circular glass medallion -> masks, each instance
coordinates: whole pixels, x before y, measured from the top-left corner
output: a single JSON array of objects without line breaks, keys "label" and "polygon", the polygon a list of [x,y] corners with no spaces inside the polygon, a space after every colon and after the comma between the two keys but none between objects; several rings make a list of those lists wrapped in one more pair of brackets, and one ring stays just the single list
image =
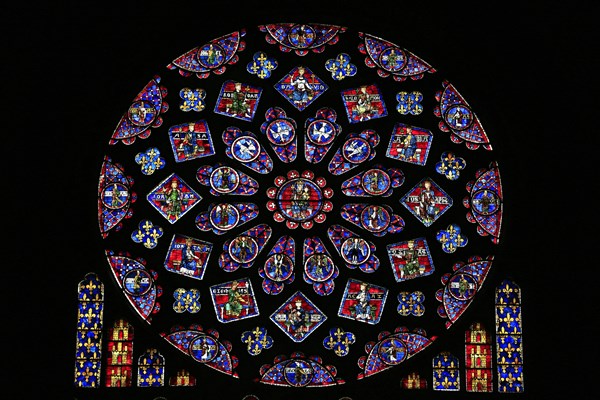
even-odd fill
[{"label": "circular glass medallion", "polygon": [[400,49],[392,47],[388,47],[388,48],[381,52],[379,59],[382,67],[387,71],[392,72],[396,72],[400,70],[405,67],[406,63],[406,58],[404,52]]},{"label": "circular glass medallion", "polygon": [[232,156],[233,154],[234,159],[243,163],[250,162],[254,161],[259,155],[261,149],[257,139],[250,136],[243,136],[234,140],[231,146]]},{"label": "circular glass medallion", "polygon": [[406,347],[402,341],[398,338],[394,337],[389,338],[385,339],[379,344],[378,353],[379,357],[383,360],[383,362],[389,365],[396,365],[402,362],[407,356],[408,352]]},{"label": "circular glass medallion", "polygon": [[458,131],[464,130],[470,127],[473,120],[473,114],[470,109],[463,105],[452,105],[447,109],[445,113],[444,118],[450,127]]},{"label": "circular glass medallion", "polygon": [[202,335],[193,339],[189,346],[189,351],[192,357],[197,361],[203,363],[209,362],[214,359],[217,354],[218,350],[218,345],[216,341],[211,337],[206,335]]},{"label": "circular glass medallion", "polygon": [[198,62],[203,66],[207,68],[215,68],[222,64],[224,60],[224,55],[225,53],[222,47],[215,43],[211,43],[204,46],[199,50],[197,54]]},{"label": "circular glass medallion", "polygon": [[134,269],[127,272],[123,279],[123,286],[126,292],[134,296],[140,296],[145,294],[149,291],[152,286],[153,281],[150,275],[146,270],[140,269]]},{"label": "circular glass medallion", "polygon": [[366,229],[372,232],[381,232],[388,228],[391,221],[391,217],[388,211],[384,207],[377,205],[370,205],[365,207],[361,213],[360,218],[361,225]]},{"label": "circular glass medallion", "polygon": [[335,133],[336,131],[334,125],[330,122],[326,120],[316,120],[309,124],[306,130],[308,139],[316,145],[322,146],[330,144],[335,138]]},{"label": "circular glass medallion", "polygon": [[328,280],[333,275],[335,268],[333,261],[330,257],[322,253],[311,255],[306,261],[304,267],[306,275],[314,282],[322,282]]},{"label": "circular glass medallion", "polygon": [[389,175],[384,171],[380,169],[372,169],[367,171],[363,175],[362,180],[362,184],[364,189],[367,194],[375,196],[380,195],[386,192],[390,188],[391,184],[391,179]]},{"label": "circular glass medallion", "polygon": [[209,217],[211,224],[220,230],[227,230],[231,229],[237,225],[239,221],[239,212],[236,207],[228,203],[221,203],[212,208],[210,212]]},{"label": "circular glass medallion", "polygon": [[370,256],[370,247],[368,243],[364,239],[356,237],[352,237],[347,239],[342,243],[341,248],[341,254],[343,259],[348,263],[352,265],[359,265],[364,263]]},{"label": "circular glass medallion", "polygon": [[281,282],[286,280],[290,277],[293,272],[293,263],[290,257],[285,254],[281,253],[277,253],[272,255],[266,260],[265,265],[265,273],[268,278],[272,280],[277,282]]},{"label": "circular glass medallion", "polygon": [[365,139],[359,138],[352,138],[347,140],[344,144],[342,148],[342,154],[345,159],[350,162],[356,164],[362,163],[368,159],[371,153],[371,149],[369,143]]},{"label": "circular glass medallion", "polygon": [[496,193],[492,191],[483,189],[474,193],[472,203],[474,208],[479,214],[486,215],[491,215],[497,212],[500,201]]},{"label": "circular glass medallion", "polygon": [[277,199],[279,210],[288,218],[297,222],[309,220],[316,216],[321,209],[323,204],[323,194],[320,187],[310,180],[303,178],[298,178],[289,181],[281,186],[277,194]]},{"label": "circular glass medallion", "polygon": [[153,122],[157,115],[155,108],[149,102],[140,100],[133,103],[128,110],[128,117],[133,124],[139,127],[144,127],[148,126]]},{"label": "circular glass medallion", "polygon": [[112,209],[117,209],[122,207],[129,199],[129,190],[123,185],[119,183],[114,183],[104,188],[101,194],[101,198],[102,202],[107,208]]},{"label": "circular glass medallion", "polygon": [[307,385],[311,382],[313,375],[313,369],[311,365],[306,361],[302,360],[292,360],[286,364],[284,370],[284,377],[287,382],[292,386],[297,387],[302,387]]},{"label": "circular glass medallion", "polygon": [[211,188],[219,193],[225,194],[230,193],[236,190],[239,185],[239,176],[238,172],[231,168],[227,166],[220,166],[222,167],[215,168],[211,174],[210,178],[210,182]]},{"label": "circular glass medallion", "polygon": [[228,250],[230,257],[235,261],[242,264],[251,262],[255,259],[258,254],[259,248],[257,243],[253,237],[242,235],[235,238],[230,244]]},{"label": "circular glass medallion", "polygon": [[316,35],[314,29],[307,25],[301,24],[303,25],[296,25],[290,30],[289,39],[290,42],[293,46],[301,48],[307,48],[311,46],[315,40]]},{"label": "circular glass medallion", "polygon": [[448,285],[449,291],[452,296],[458,300],[468,300],[474,297],[476,293],[477,289],[477,283],[474,278],[470,275],[462,273],[454,276],[449,280]]},{"label": "circular glass medallion", "polygon": [[295,135],[295,131],[294,127],[291,122],[284,120],[275,120],[269,124],[266,130],[267,137],[269,141],[273,144],[277,146],[283,146],[288,144],[294,139]]}]

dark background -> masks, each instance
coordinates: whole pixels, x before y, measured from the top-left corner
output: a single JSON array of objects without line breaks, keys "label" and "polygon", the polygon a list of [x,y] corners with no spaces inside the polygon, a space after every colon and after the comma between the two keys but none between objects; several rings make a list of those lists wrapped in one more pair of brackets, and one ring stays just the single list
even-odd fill
[{"label": "dark background", "polygon": [[[104,4],[15,7],[6,14],[11,56],[7,84],[14,91],[17,118],[10,107],[4,118],[18,123],[5,134],[15,143],[4,149],[9,162],[6,171],[15,184],[6,188],[9,237],[7,274],[4,283],[5,346],[10,351],[4,361],[5,386],[21,392],[21,396],[49,394],[59,398],[101,398],[96,394],[72,390],[75,325],[75,287],[85,271],[98,269],[96,236],[97,230],[94,204],[100,163],[108,136],[122,112],[153,71],[161,71],[172,58],[212,38],[245,27],[274,22],[318,22],[348,26],[390,40],[422,57],[455,85],[475,109],[502,160],[501,171],[507,199],[501,258],[514,265],[510,270],[523,291],[525,393],[518,398],[596,398],[593,360],[598,357],[598,307],[596,302],[595,213],[594,187],[598,182],[592,145],[597,129],[596,117],[585,110],[593,104],[586,93],[597,78],[593,63],[598,47],[591,39],[594,29],[587,22],[593,8],[575,1],[563,9],[512,4],[485,7],[468,5],[394,2],[364,3],[357,7],[340,1],[312,4],[304,2],[204,5],[181,2],[154,8],[138,1],[113,7]],[[363,382],[357,393],[341,386],[339,392],[314,392],[314,398],[406,398],[504,398],[509,395],[457,393],[399,393],[383,380]],[[162,394],[170,400],[184,397],[185,388],[180,392],[161,393],[136,389],[101,393],[102,398],[150,399]],[[277,397],[259,387],[235,398],[254,392],[263,400]],[[219,397],[217,388],[211,385],[199,399]],[[422,375],[430,381],[430,367],[423,365]],[[456,331],[465,331],[467,319]],[[209,384],[199,376],[199,385]],[[144,327],[138,333],[142,342]]]}]

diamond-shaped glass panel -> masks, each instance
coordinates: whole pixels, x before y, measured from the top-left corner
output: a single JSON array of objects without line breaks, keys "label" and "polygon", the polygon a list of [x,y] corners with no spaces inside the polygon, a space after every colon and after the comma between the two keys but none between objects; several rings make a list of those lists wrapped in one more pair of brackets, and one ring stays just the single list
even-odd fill
[{"label": "diamond-shaped glass panel", "polygon": [[430,226],[434,222],[446,211],[451,207],[453,202],[451,197],[438,185],[432,180],[428,178],[424,178],[407,193],[400,201],[416,218],[426,226]]},{"label": "diamond-shaped glass panel", "polygon": [[177,175],[173,173],[163,181],[147,195],[147,199],[154,208],[158,210],[161,215],[171,223],[175,223],[203,198],[198,194],[186,183]]},{"label": "diamond-shaped glass panel", "polygon": [[323,93],[328,89],[328,86],[307,67],[299,66],[293,69],[286,75],[275,85],[275,89],[291,103],[295,107],[301,111],[313,102]]},{"label": "diamond-shaped glass panel", "polygon": [[279,307],[269,318],[295,342],[300,342],[307,338],[312,332],[326,320],[326,316],[305,296],[302,292],[298,291]]}]

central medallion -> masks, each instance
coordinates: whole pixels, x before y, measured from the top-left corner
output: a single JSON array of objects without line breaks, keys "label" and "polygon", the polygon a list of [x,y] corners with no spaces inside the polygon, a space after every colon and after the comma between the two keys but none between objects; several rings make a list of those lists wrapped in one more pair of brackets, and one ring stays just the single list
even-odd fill
[{"label": "central medallion", "polygon": [[328,199],[333,196],[333,192],[330,188],[326,187],[326,180],[321,177],[315,178],[313,171],[305,171],[301,174],[294,170],[288,172],[286,177],[278,176],[274,181],[276,187],[272,187],[267,190],[267,196],[273,200],[268,201],[267,206],[269,210],[274,212],[274,219],[279,222],[286,221],[286,225],[291,229],[295,229],[300,225],[305,229],[310,229],[313,225],[313,221],[320,223],[324,222],[326,218],[324,214],[332,210],[332,204]]},{"label": "central medallion", "polygon": [[276,198],[279,211],[286,217],[294,221],[301,222],[312,219],[321,210],[323,203],[323,195],[321,190],[316,184],[309,180],[303,178],[299,178],[287,182],[279,188]]}]

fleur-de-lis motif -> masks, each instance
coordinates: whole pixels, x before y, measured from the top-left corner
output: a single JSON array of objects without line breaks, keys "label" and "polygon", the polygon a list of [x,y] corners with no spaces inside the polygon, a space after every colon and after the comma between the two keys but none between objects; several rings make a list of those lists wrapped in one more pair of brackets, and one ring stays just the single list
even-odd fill
[{"label": "fleur-de-lis motif", "polygon": [[203,111],[205,107],[204,98],[206,97],[206,93],[205,89],[197,88],[193,90],[189,88],[184,88],[180,90],[179,95],[182,100],[180,103],[180,109],[185,112],[194,111],[198,112]]},{"label": "fleur-de-lis motif", "polygon": [[335,59],[330,59],[326,61],[325,66],[327,71],[331,72],[333,80],[340,81],[346,77],[355,75],[357,71],[357,67],[353,64],[350,63],[350,56],[344,53],[340,53]]},{"label": "fleur-de-lis motif", "polygon": [[166,160],[161,155],[159,149],[155,148],[148,148],[145,152],[141,152],[136,155],[135,160],[137,164],[141,165],[141,170],[143,174],[148,175],[152,175],[155,171],[163,168],[166,164]]},{"label": "fleur-de-lis motif", "polygon": [[253,60],[247,64],[246,68],[249,73],[257,75],[261,79],[266,79],[270,77],[273,70],[277,68],[278,62],[273,58],[269,58],[266,53],[262,52],[256,52],[253,56]]},{"label": "fleur-de-lis motif", "polygon": [[447,253],[452,253],[456,251],[459,247],[463,247],[467,245],[468,241],[467,237],[461,234],[461,227],[455,224],[449,224],[446,230],[441,230],[437,232],[436,238],[442,245],[442,250]]},{"label": "fleur-de-lis motif", "polygon": [[423,98],[422,93],[417,91],[407,92],[402,91],[397,94],[396,99],[398,102],[396,109],[400,114],[405,115],[409,114],[413,115],[417,115],[421,114],[423,110],[423,106],[420,104]]},{"label": "fleur-de-lis motif", "polygon": [[139,225],[137,230],[132,233],[131,236],[132,240],[137,243],[142,243],[146,248],[151,249],[156,247],[158,243],[158,239],[163,235],[164,231],[160,226],[156,226],[149,220],[142,220]]},{"label": "fleur-de-lis motif", "polygon": [[251,331],[246,331],[242,333],[241,337],[241,341],[247,345],[246,347],[249,354],[254,355],[260,354],[263,350],[271,348],[273,344],[273,340],[267,333],[266,328],[262,327],[257,327]]},{"label": "fleur-de-lis motif", "polygon": [[336,355],[340,357],[346,356],[349,352],[350,348],[350,345],[354,343],[356,339],[354,334],[351,332],[347,332],[337,326],[329,331],[329,336],[325,337],[323,341],[323,344],[326,349],[333,350]]},{"label": "fleur-de-lis motif", "polygon": [[173,295],[175,299],[173,306],[174,311],[178,313],[188,312],[191,313],[195,313],[199,312],[201,308],[200,297],[200,291],[197,289],[189,289],[179,288],[175,290]]},{"label": "fleur-de-lis motif", "polygon": [[460,175],[460,171],[466,167],[466,163],[464,159],[455,155],[454,153],[450,152],[444,152],[441,156],[441,160],[435,166],[436,172],[443,175],[448,179],[453,181],[458,179]]},{"label": "fleur-de-lis motif", "polygon": [[397,297],[399,302],[397,309],[398,313],[402,316],[407,316],[411,315],[416,316],[421,316],[424,314],[425,308],[423,304],[425,297],[423,293],[419,291],[411,292],[400,292]]}]

